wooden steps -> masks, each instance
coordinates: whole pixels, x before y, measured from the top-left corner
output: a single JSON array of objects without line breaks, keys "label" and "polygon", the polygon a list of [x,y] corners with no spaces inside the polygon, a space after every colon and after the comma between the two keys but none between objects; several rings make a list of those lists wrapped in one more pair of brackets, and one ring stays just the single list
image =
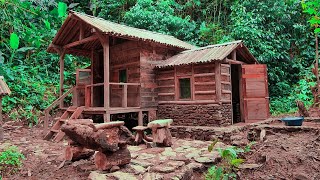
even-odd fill
[{"label": "wooden steps", "polygon": [[59,118],[55,118],[56,122],[55,123],[50,130],[43,139],[48,140],[52,139],[54,142],[58,142],[62,140],[65,134],[65,133],[60,130],[61,126],[67,121],[74,120],[76,121],[80,116],[84,110],[84,106],[78,107],[70,106]]}]

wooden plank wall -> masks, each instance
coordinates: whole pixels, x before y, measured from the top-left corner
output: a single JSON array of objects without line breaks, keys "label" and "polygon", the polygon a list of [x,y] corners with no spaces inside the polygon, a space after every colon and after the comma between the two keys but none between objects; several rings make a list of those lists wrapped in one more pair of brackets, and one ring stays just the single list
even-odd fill
[{"label": "wooden plank wall", "polygon": [[[127,83],[140,83],[140,48],[137,42],[133,41],[129,41],[110,47],[110,82],[119,82],[119,70],[127,69]],[[121,107],[122,103],[122,91],[123,87],[118,85],[111,85],[111,97],[110,95],[111,100],[110,107]],[[136,86],[128,86],[128,107],[138,107],[140,103],[139,95],[140,93],[140,88]]]},{"label": "wooden plank wall", "polygon": [[[161,61],[166,59],[170,57],[174,54],[173,50],[170,49],[165,47],[159,46],[154,47],[149,44],[143,43],[141,43],[142,50],[140,54],[140,59],[141,67],[140,71],[141,75],[141,107],[151,108],[153,107],[157,107],[158,105],[158,85],[156,79],[156,73],[154,68],[157,61]],[[172,91],[170,88],[167,90]]]},{"label": "wooden plank wall", "polygon": [[230,64],[220,64],[221,66],[221,101],[224,102],[230,102],[230,104],[232,100],[231,79],[231,69]]},{"label": "wooden plank wall", "polygon": [[158,70],[157,74],[157,78],[158,90],[157,89],[158,95],[158,100],[161,101],[174,101],[175,99],[175,79],[174,68],[172,67],[168,67],[170,68],[166,68]]},{"label": "wooden plank wall", "polygon": [[190,84],[192,85],[191,89],[192,93],[191,96],[192,96],[191,100],[196,101],[204,101],[208,100],[213,102],[217,101],[216,88],[215,65],[214,63],[206,63],[204,64],[199,64],[179,66],[175,68],[174,67],[159,69],[157,73],[158,91],[159,101],[182,101],[179,98],[179,78],[190,78],[192,83]]},{"label": "wooden plank wall", "polygon": [[194,79],[194,100],[216,100],[216,93],[215,74],[215,64],[213,63],[208,63],[204,64],[197,64],[193,65]]}]

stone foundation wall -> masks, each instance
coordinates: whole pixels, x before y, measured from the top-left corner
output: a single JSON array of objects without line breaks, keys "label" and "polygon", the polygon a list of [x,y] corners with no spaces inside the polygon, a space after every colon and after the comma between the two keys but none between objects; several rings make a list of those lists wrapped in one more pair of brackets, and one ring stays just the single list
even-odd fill
[{"label": "stone foundation wall", "polygon": [[231,104],[224,104],[220,105],[216,104],[204,105],[185,105],[170,104],[166,105],[158,105],[158,118],[168,118],[173,119],[173,125],[176,126],[213,126],[217,127],[231,125],[232,117],[232,113]]}]

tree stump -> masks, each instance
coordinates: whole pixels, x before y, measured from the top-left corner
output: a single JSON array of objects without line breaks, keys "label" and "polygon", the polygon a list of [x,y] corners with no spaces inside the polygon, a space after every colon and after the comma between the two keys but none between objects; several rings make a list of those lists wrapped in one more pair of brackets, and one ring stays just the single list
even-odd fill
[{"label": "tree stump", "polygon": [[159,144],[161,144],[168,147],[172,145],[172,136],[169,129],[170,124],[174,121],[171,119],[165,119],[161,120],[156,120],[149,123],[148,122],[148,127],[152,129],[152,134],[153,142]]},{"label": "tree stump", "polygon": [[130,151],[126,148],[122,149],[121,149],[116,152],[100,152],[100,151],[95,154],[95,158],[94,159],[96,167],[99,170],[108,170],[112,168],[114,166],[119,166],[127,164],[129,164],[131,160],[131,156]]}]

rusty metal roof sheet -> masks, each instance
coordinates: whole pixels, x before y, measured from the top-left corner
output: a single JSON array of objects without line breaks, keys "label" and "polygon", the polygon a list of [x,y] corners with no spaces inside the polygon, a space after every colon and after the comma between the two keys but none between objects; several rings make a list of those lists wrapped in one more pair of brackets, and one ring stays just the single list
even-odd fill
[{"label": "rusty metal roof sheet", "polygon": [[4,77],[2,76],[0,76],[0,96],[8,95],[12,93],[11,92],[8,86],[4,80]]},{"label": "rusty metal roof sheet", "polygon": [[71,14],[86,22],[88,24],[100,30],[105,34],[114,35],[127,38],[132,38],[141,40],[146,41],[150,41],[162,44],[181,48],[186,49],[192,49],[197,47],[185,42],[180,40],[172,36],[158,33],[142,29],[140,29],[120,24],[115,23],[99,18],[85,14],[72,11],[71,10]]},{"label": "rusty metal roof sheet", "polygon": [[254,63],[256,62],[256,60],[251,54],[248,49],[244,46],[242,41],[240,40],[241,41],[237,41],[225,43],[221,44],[211,45],[204,47],[184,51],[174,56],[173,56],[166,60],[159,63],[156,67],[160,68],[164,67],[173,66],[183,65],[187,64],[200,63],[215,61],[221,61],[225,59],[231,52],[237,48],[241,48],[242,53],[245,53],[248,60]]}]

